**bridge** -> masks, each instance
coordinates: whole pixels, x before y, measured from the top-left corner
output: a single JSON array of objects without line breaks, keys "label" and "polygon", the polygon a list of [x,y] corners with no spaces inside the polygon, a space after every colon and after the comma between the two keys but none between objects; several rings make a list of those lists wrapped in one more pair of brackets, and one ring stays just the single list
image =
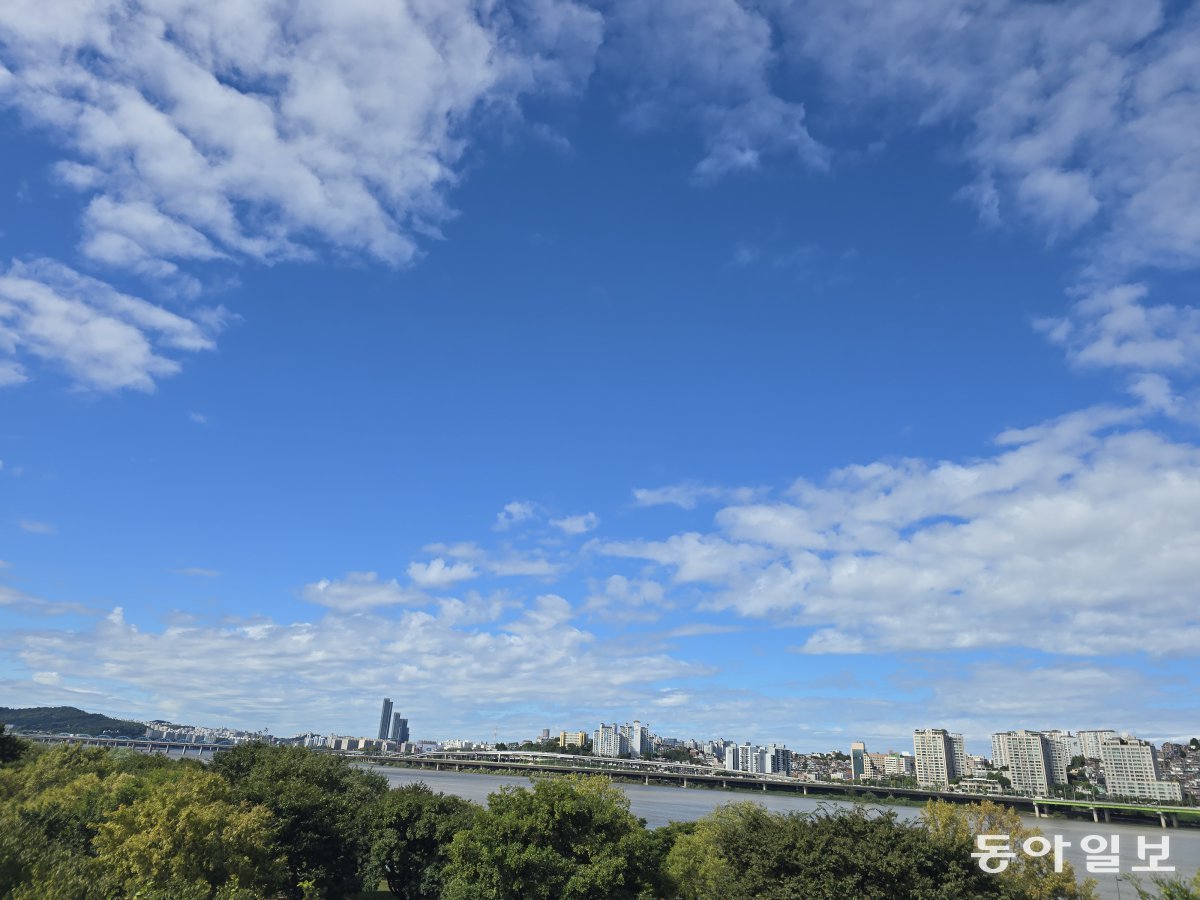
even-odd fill
[{"label": "bridge", "polygon": [[112,749],[129,749],[148,754],[153,753],[184,757],[191,757],[203,760],[211,759],[217,752],[228,749],[230,745],[213,743],[197,743],[139,738],[60,734],[21,734],[20,738],[48,745],[71,744]]},{"label": "bridge", "polygon": [[488,770],[556,774],[605,774],[618,779],[653,784],[779,792],[854,801],[868,799],[867,793],[882,801],[886,797],[922,802],[938,799],[959,804],[977,803],[986,799],[1041,819],[1060,810],[1107,823],[1115,816],[1142,820],[1157,818],[1161,827],[1178,826],[1181,817],[1187,822],[1200,825],[1200,808],[1167,806],[1148,802],[1137,804],[1102,800],[1031,797],[997,794],[983,794],[871,785],[852,782],[809,781],[793,777],[718,770],[693,764],[607,758],[533,751],[476,751],[440,751],[402,756],[369,755],[352,751],[342,754],[363,762],[443,771]]},{"label": "bridge", "polygon": [[[976,803],[986,799],[1036,817],[1049,817],[1054,810],[1110,823],[1113,816],[1143,820],[1157,818],[1161,827],[1179,826],[1181,818],[1187,824],[1200,825],[1200,808],[1163,805],[1151,802],[1127,803],[1106,800],[1033,797],[997,794],[990,795],[840,782],[811,781],[783,775],[764,775],[714,769],[694,764],[610,758],[531,751],[472,751],[434,751],[400,756],[368,754],[357,751],[329,751],[358,762],[442,771],[487,770],[555,774],[600,774],[641,783],[787,793],[854,801],[888,797],[923,802],[936,799],[962,804]],[[212,743],[194,743],[138,738],[57,734],[28,734],[21,737],[44,744],[76,744],[208,760],[232,745]]]}]

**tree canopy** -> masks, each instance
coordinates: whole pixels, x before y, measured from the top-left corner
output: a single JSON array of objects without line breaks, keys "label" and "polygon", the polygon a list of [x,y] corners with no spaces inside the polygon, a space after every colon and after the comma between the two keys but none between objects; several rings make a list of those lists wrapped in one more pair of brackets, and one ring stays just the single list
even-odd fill
[{"label": "tree canopy", "polygon": [[650,842],[643,823],[629,812],[629,799],[605,778],[578,777],[538,780],[531,789],[507,786],[489,796],[488,807],[477,814],[469,828],[459,833],[451,844],[444,896],[450,900],[534,900],[638,897],[651,888],[655,875]]}]

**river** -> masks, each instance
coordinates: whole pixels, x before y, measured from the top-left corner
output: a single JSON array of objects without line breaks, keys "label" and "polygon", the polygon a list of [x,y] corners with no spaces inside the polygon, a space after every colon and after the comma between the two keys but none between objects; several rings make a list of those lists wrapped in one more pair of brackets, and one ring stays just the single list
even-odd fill
[{"label": "river", "polygon": [[[724,803],[750,799],[776,812],[809,812],[817,809],[851,805],[843,801],[807,797],[788,794],[740,792],[666,786],[617,783],[629,798],[632,813],[645,820],[650,828],[660,827],[671,821],[691,821],[702,817]],[[1120,872],[1128,874],[1132,865],[1143,865],[1137,856],[1138,835],[1155,844],[1165,836],[1170,837],[1170,856],[1161,865],[1175,865],[1175,875],[1191,878],[1200,868],[1200,829],[1184,828],[1163,829],[1149,825],[1091,823],[1084,821],[1060,819],[1049,820],[1023,817],[1027,825],[1039,828],[1050,838],[1060,834],[1069,845],[1064,850],[1064,858],[1072,864],[1078,877],[1086,876],[1086,856],[1079,848],[1080,839],[1088,835],[1119,836],[1121,845]],[[444,772],[375,766],[362,766],[385,776],[393,787],[422,781],[433,790],[462,797],[485,805],[489,795],[505,784],[526,787],[531,783],[526,777]],[[1131,885],[1120,882],[1115,874],[1090,874],[1098,883],[1098,893],[1105,900],[1133,900],[1136,895]],[[917,818],[920,811],[916,806],[872,807],[894,810],[902,821]]]}]

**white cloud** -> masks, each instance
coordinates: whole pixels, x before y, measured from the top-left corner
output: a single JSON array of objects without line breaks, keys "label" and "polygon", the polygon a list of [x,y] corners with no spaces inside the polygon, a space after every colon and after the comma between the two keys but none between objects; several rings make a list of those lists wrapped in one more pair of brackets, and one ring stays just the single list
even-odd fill
[{"label": "white cloud", "polygon": [[537,514],[537,509],[535,505],[528,501],[515,500],[505,505],[503,509],[497,515],[494,529],[500,531],[507,530],[514,525],[536,518]]},{"label": "white cloud", "polygon": [[732,543],[720,537],[691,532],[672,536],[664,541],[635,541],[602,543],[598,545],[599,551],[607,555],[651,560],[659,565],[674,568],[674,580],[679,583],[723,580],[744,567],[762,561],[771,554],[764,548],[742,543]]},{"label": "white cloud", "polygon": [[700,130],[706,153],[693,170],[697,181],[709,182],[734,172],[758,170],[767,156],[792,157],[817,170],[828,167],[829,153],[806,129],[804,105],[777,95],[770,84],[777,61],[772,38],[772,24],[763,14],[734,0],[661,0],[655,3],[614,3],[606,6],[606,41],[601,59],[610,74],[625,82],[626,118],[634,127],[645,130],[676,126],[681,122]]},{"label": "white cloud", "polygon": [[1068,316],[1038,321],[1037,326],[1052,342],[1064,347],[1072,361],[1081,366],[1193,373],[1200,365],[1200,311],[1193,307],[1167,304],[1149,305],[1144,302],[1149,290],[1143,284],[1123,284],[1113,287],[1095,290],[1074,304]]},{"label": "white cloud", "polygon": [[716,517],[725,536],[685,534],[641,548],[639,554],[664,564],[691,566],[703,559],[702,577],[719,588],[704,605],[814,629],[802,649],[812,654],[1021,647],[1062,654],[1188,653],[1200,644],[1200,627],[1190,587],[1200,575],[1200,449],[1144,431],[1113,431],[1111,427],[1137,412],[1097,409],[1000,436],[997,454],[968,463],[906,461],[850,467],[833,472],[824,484],[798,481],[790,500],[770,506],[730,507]]},{"label": "white cloud", "polygon": [[208,417],[198,412],[193,411],[189,413],[189,419],[193,422],[200,425],[208,425]]},{"label": "white cloud", "polygon": [[166,353],[204,351],[214,348],[213,334],[221,328],[223,310],[197,310],[190,319],[141,299],[118,292],[110,286],[50,260],[42,259],[27,263],[15,262],[0,274],[0,384],[17,382],[27,378],[22,359],[32,356],[65,371],[78,387],[106,391],[129,388],[145,391],[153,391],[156,380],[177,373],[181,364]]},{"label": "white cloud", "polygon": [[18,526],[24,531],[35,534],[48,535],[54,534],[56,530],[52,524],[42,521],[27,519],[19,519]]},{"label": "white cloud", "polygon": [[421,588],[439,589],[461,581],[477,577],[478,573],[470,563],[463,562],[447,564],[443,558],[438,557],[427,563],[412,562],[408,567],[407,572],[414,584]]},{"label": "white cloud", "polygon": [[674,505],[686,510],[693,509],[702,502],[749,502],[762,492],[758,489],[750,488],[731,488],[687,482],[652,489],[638,488],[633,491],[635,505],[640,506]]},{"label": "white cloud", "polygon": [[421,606],[429,603],[429,598],[422,593],[402,586],[394,579],[381,582],[375,572],[350,572],[344,579],[336,581],[325,579],[306,585],[301,595],[310,602],[343,612],[355,612],[382,606],[400,605],[407,606]]},{"label": "white cloud", "polygon": [[612,575],[600,582],[592,582],[590,593],[583,608],[586,612],[622,621],[635,621],[648,622],[657,620],[664,612],[674,606],[666,598],[666,591],[662,584],[649,579],[631,579],[622,575]]},{"label": "white cloud", "polygon": [[226,0],[204,3],[158,0],[141,3],[12,0],[0,7],[0,98],[43,127],[74,156],[57,168],[59,180],[91,195],[83,221],[83,252],[97,261],[168,275],[179,261],[206,261],[230,255],[267,259],[308,256],[323,244],[397,264],[414,258],[418,236],[435,234],[448,213],[445,200],[466,146],[466,126],[480,110],[513,112],[521,96],[575,90],[587,78],[601,34],[600,14],[565,0],[533,0],[510,9],[472,3],[326,3],[318,0],[252,5]]},{"label": "white cloud", "polygon": [[1194,8],[1165,11],[1163,3],[1095,0],[1058,4],[1008,0],[985,4],[956,0],[881,5],[865,0],[774,5],[790,51],[816,61],[841,99],[888,111],[884,121],[907,122],[910,109],[921,124],[948,124],[965,137],[960,148],[978,177],[967,193],[987,220],[996,222],[1004,209],[1023,214],[1054,238],[1095,224],[1090,240],[1092,267],[1111,281],[1140,266],[1193,266],[1200,263],[1200,165],[1196,163],[1194,122],[1200,119],[1200,78],[1195,49],[1200,40],[1200,12]]},{"label": "white cloud", "polygon": [[[378,696],[399,694],[417,737],[476,734],[482,717],[551,716],[564,723],[577,721],[582,701],[602,709],[630,704],[654,682],[705,671],[664,655],[632,652],[619,644],[607,644],[571,624],[572,610],[563,598],[547,594],[532,601],[510,618],[479,628],[463,622],[456,608],[435,612],[404,609],[392,617],[369,612],[330,612],[315,622],[284,624],[268,619],[230,621],[221,625],[193,624],[151,630],[135,626],[118,610],[88,630],[27,632],[14,637],[20,661],[31,672],[60,672],[63,690],[85,688],[94,692],[91,707],[136,710],[148,716],[173,708],[189,721],[216,721],[260,727],[267,720],[277,733],[310,728],[366,733],[378,715]],[[213,679],[212,663],[217,660],[238,678]]]},{"label": "white cloud", "polygon": [[[28,614],[54,616],[72,614],[94,615],[96,611],[80,604],[50,601],[30,594],[8,585],[0,584],[0,608]],[[6,568],[7,564],[0,564],[0,569]]]},{"label": "white cloud", "polygon": [[596,528],[599,523],[599,517],[591,511],[584,514],[549,520],[551,525],[570,535],[576,535],[583,534]]},{"label": "white cloud", "polygon": [[542,557],[530,557],[513,554],[503,557],[489,560],[484,564],[488,571],[498,576],[511,577],[519,576],[549,578],[556,576],[560,573],[561,567]]}]

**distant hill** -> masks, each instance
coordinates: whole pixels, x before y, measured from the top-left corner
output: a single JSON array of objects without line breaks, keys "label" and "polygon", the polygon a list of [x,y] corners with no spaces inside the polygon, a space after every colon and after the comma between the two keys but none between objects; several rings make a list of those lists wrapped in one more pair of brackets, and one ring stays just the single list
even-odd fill
[{"label": "distant hill", "polygon": [[0,722],[5,723],[11,730],[25,732],[59,733],[64,732],[97,736],[108,734],[138,737],[144,733],[146,727],[141,723],[112,718],[101,714],[91,713],[72,707],[56,707],[10,708],[0,706]]}]

